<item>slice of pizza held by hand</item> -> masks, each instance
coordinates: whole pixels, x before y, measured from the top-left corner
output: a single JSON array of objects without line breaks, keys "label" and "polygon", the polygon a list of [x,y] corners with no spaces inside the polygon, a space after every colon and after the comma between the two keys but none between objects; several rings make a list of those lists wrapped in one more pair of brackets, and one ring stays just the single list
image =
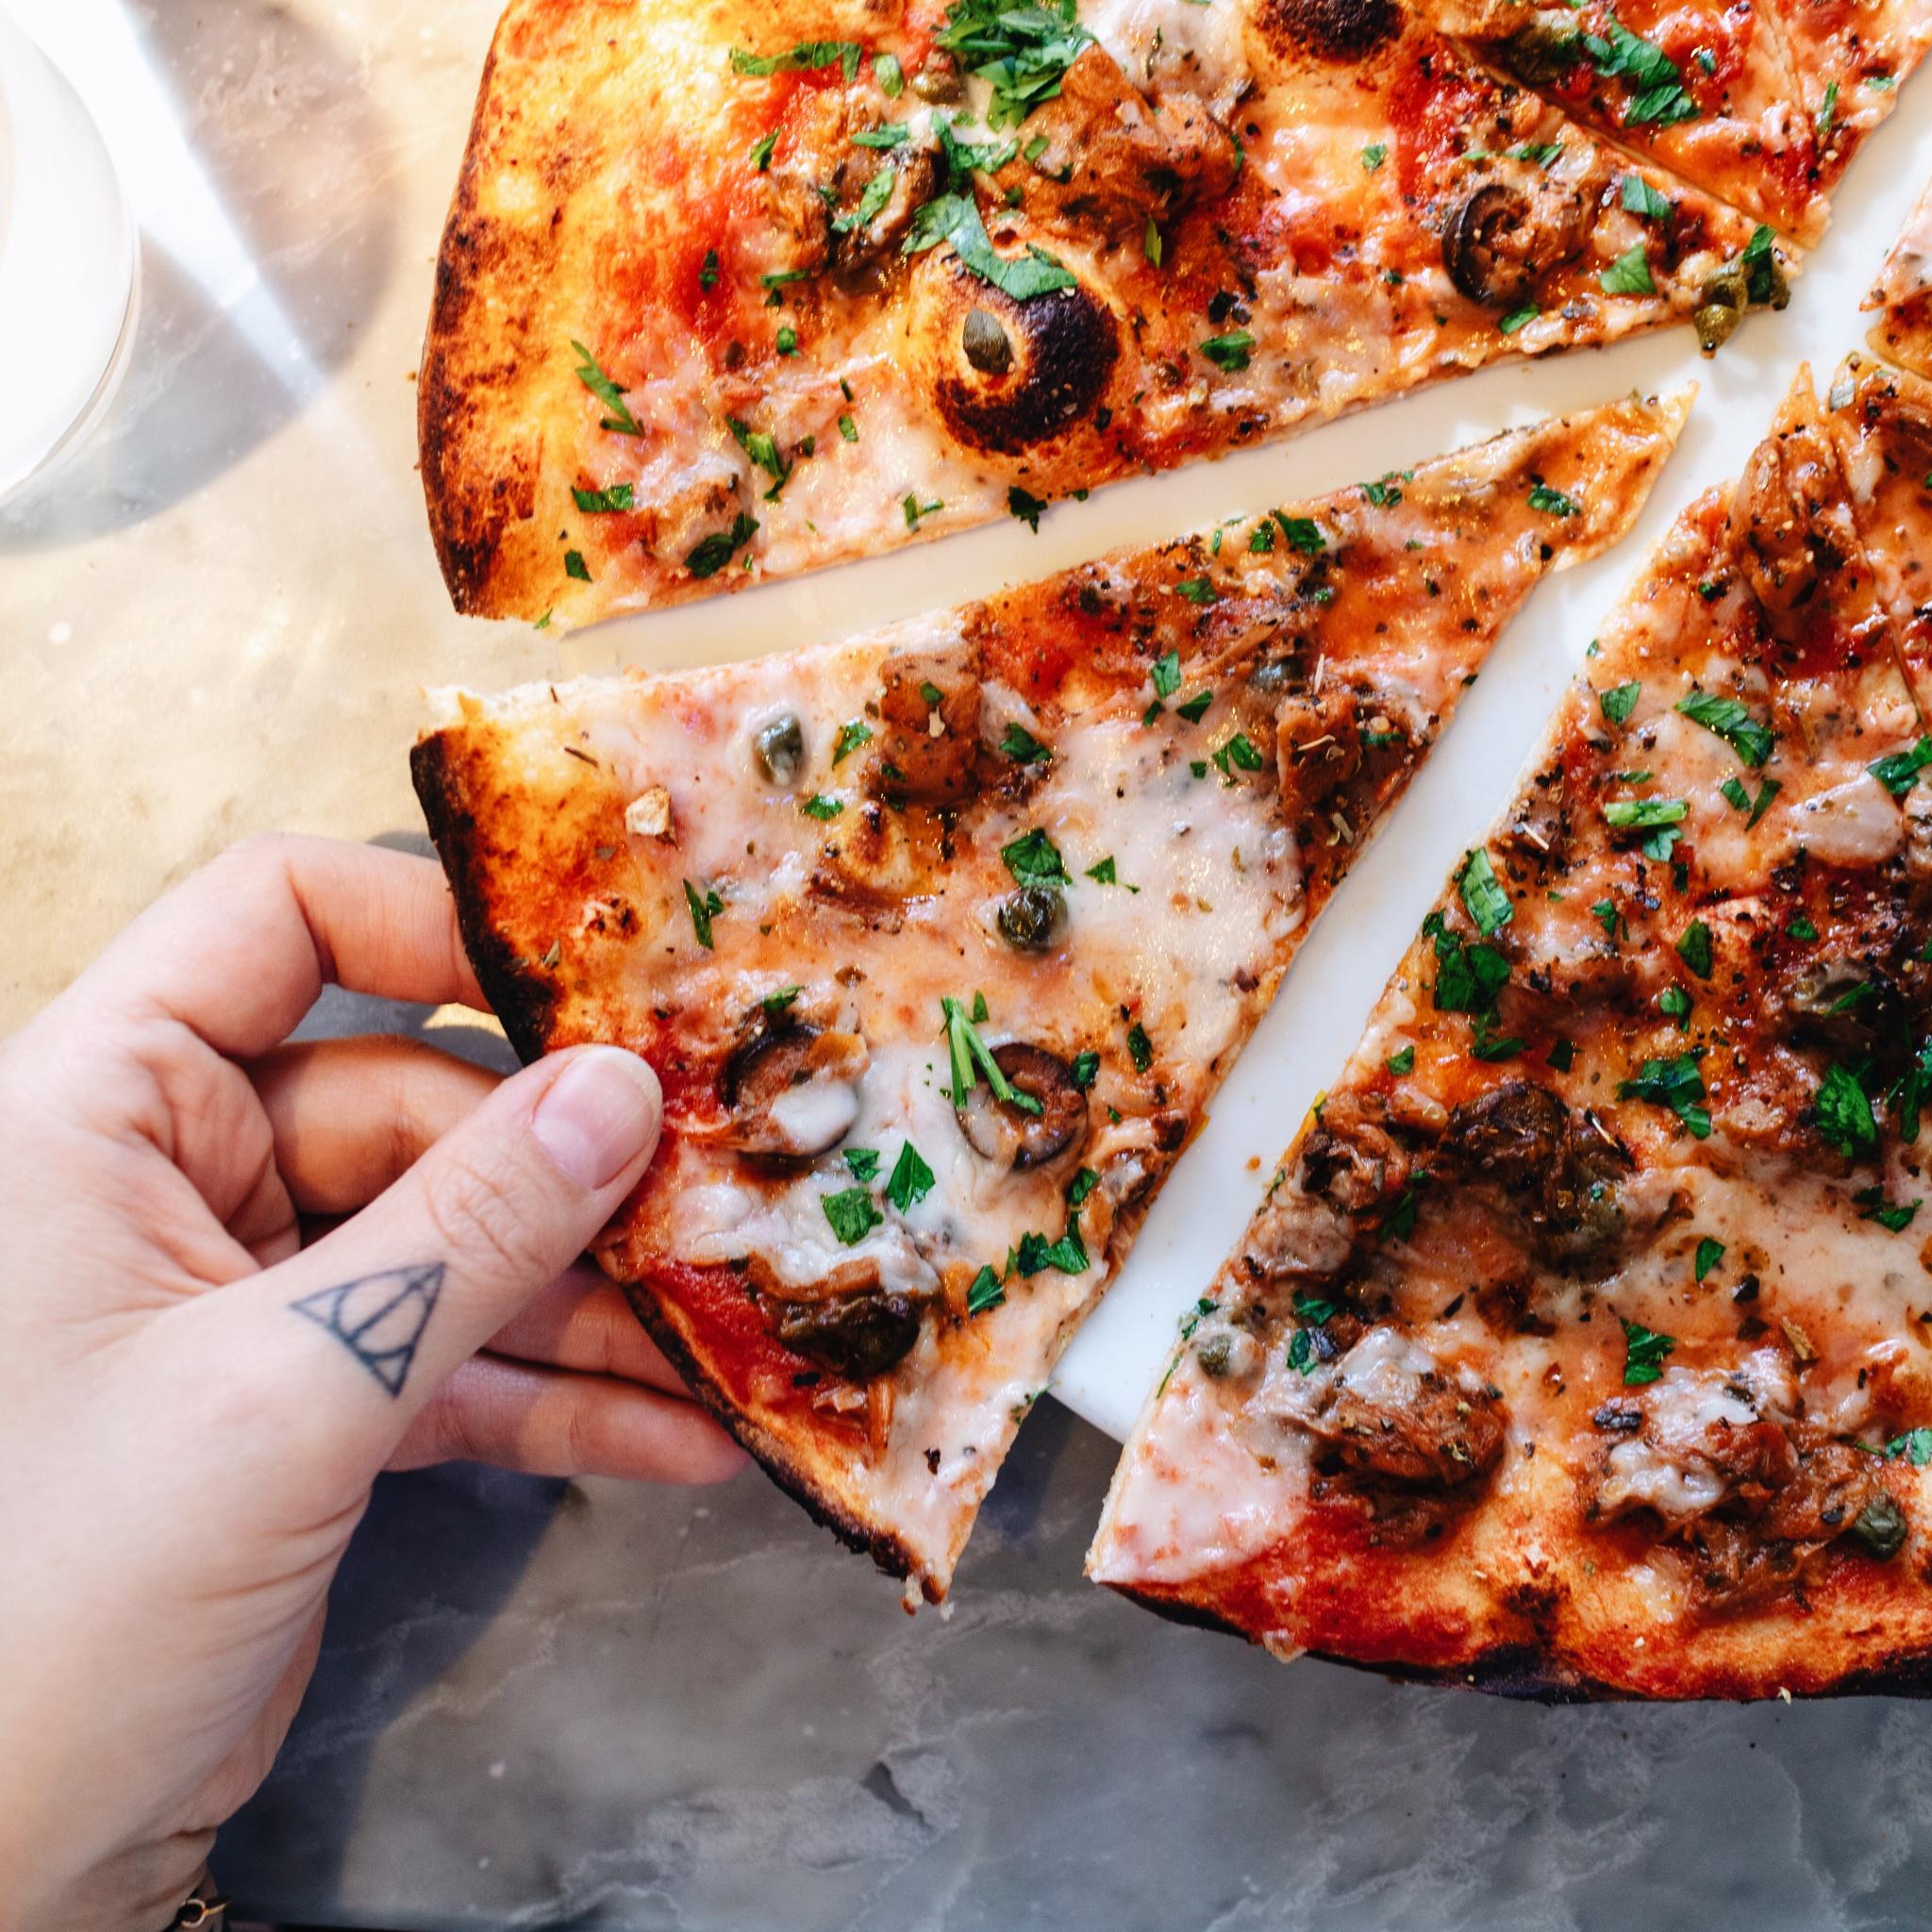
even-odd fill
[{"label": "slice of pizza held by hand", "polygon": [[1849,371],[1820,415],[1806,371],[1739,483],[1690,507],[1602,639],[1507,813],[1462,864],[1383,995],[1359,1048],[1303,1129],[1243,1241],[1206,1296],[1118,1471],[1089,1570],[1158,1607],[1234,1627],[1285,1657],[1309,1650],[1405,1673],[1559,1695],[1736,1696],[1907,1686],[1932,1670],[1932,1283],[1927,1274],[1924,1117],[1932,1101],[1932,755],[1896,623],[1928,530],[1926,391]]},{"label": "slice of pizza held by hand", "polygon": [[1595,553],[1627,527],[1673,444],[1686,403],[1628,401],[1538,425],[1342,492],[1160,547],[1122,553],[967,608],[745,666],[447,697],[412,766],[479,977],[521,1054],[609,1041],[644,1054],[665,1085],[662,1148],[599,1252],[666,1353],[764,1466],[843,1536],[937,1602],[1008,1445],[1074,1327],[1096,1300],[1310,924],[1434,741],[1507,619],[1544,572]]},{"label": "slice of pizza held by hand", "polygon": [[1784,305],[1789,263],[1768,226],[1615,148],[1389,0],[1151,0],[1024,7],[806,0],[753,9],[738,0],[513,0],[497,34],[442,250],[418,396],[422,462],[431,526],[454,602],[467,613],[580,623],[820,567],[1011,514],[1035,522],[1051,499],[1244,446],[1510,356],[1606,341],[1686,318],[1713,347],[1752,304]]}]

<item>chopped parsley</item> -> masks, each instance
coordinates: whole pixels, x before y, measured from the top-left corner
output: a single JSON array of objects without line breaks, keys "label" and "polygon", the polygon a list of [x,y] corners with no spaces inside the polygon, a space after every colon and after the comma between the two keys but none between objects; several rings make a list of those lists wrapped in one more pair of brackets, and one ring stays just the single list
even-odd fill
[{"label": "chopped parsley", "polygon": [[758,529],[758,521],[741,511],[728,532],[714,532],[700,541],[685,557],[686,567],[694,577],[708,578],[721,570]]},{"label": "chopped parsley", "polygon": [[888,150],[903,144],[909,137],[909,130],[902,124],[887,124],[876,128],[863,130],[852,136],[853,142],[859,146],[876,150]]},{"label": "chopped parsley", "polygon": [[875,1178],[881,1158],[880,1153],[876,1149],[851,1148],[843,1151],[843,1158],[853,1178],[858,1181],[868,1182]]},{"label": "chopped parsley", "polygon": [[602,490],[589,491],[573,486],[572,494],[579,511],[589,514],[625,512],[634,508],[634,486],[629,483],[621,483]]},{"label": "chopped parsley", "polygon": [[1008,493],[1008,509],[1011,516],[1026,523],[1033,531],[1038,532],[1041,514],[1050,507],[1047,500],[1034,495],[1018,484],[1009,486]]},{"label": "chopped parsley", "polygon": [[1619,939],[1620,927],[1627,937],[1627,928],[1614,902],[1608,896],[1593,903],[1590,910],[1603,927],[1607,935],[1613,941]]},{"label": "chopped parsley", "polygon": [[908,1140],[904,1143],[886,1185],[886,1197],[900,1213],[906,1213],[933,1190],[937,1176]]},{"label": "chopped parsley", "polygon": [[1765,764],[1774,745],[1773,730],[1754,718],[1748,708],[1740,701],[1693,690],[1676,702],[1674,709],[1721,738],[1734,749],[1746,765],[1754,769]]},{"label": "chopped parsley", "polygon": [[795,985],[790,985],[763,997],[760,1003],[764,1011],[768,1016],[775,1018],[787,1010],[800,997],[802,987]]},{"label": "chopped parsley", "polygon": [[854,720],[841,725],[836,738],[831,764],[836,768],[849,753],[873,739],[874,731],[861,721]]},{"label": "chopped parsley", "polygon": [[599,424],[603,429],[641,437],[644,432],[625,403],[624,393],[599,365],[584,344],[573,339],[570,344],[580,359],[575,373],[580,382],[604,403],[611,413]]},{"label": "chopped parsley", "polygon": [[1688,814],[1688,804],[1682,799],[1612,800],[1603,807],[1606,823],[1617,829],[1650,829],[1680,825]]},{"label": "chopped parsley", "polygon": [[[1100,884],[1120,886],[1125,883],[1118,878],[1115,858],[1109,854],[1086,870],[1085,876]],[[1131,893],[1139,893],[1141,888],[1128,884],[1124,888]]]},{"label": "chopped parsley", "polygon": [[1412,1043],[1385,1059],[1385,1065],[1391,1074],[1400,1077],[1412,1073],[1415,1063],[1415,1047]]},{"label": "chopped parsley", "polygon": [[1921,736],[1909,749],[1889,755],[1870,764],[1867,769],[1895,797],[1904,797],[1913,789],[1919,774],[1932,760],[1932,736]]},{"label": "chopped parsley", "polygon": [[1871,1102],[1857,1077],[1848,1068],[1835,1062],[1826,1068],[1816,1096],[1815,1110],[1821,1137],[1840,1155],[1849,1158],[1877,1145],[1877,1127]]},{"label": "chopped parsley", "polygon": [[730,53],[730,63],[734,73],[749,77],[765,77],[781,73],[809,71],[839,65],[848,84],[856,79],[863,49],[856,42],[820,41],[798,43],[787,51],[774,56],[756,56],[733,47]]},{"label": "chopped parsley", "polygon": [[1919,1426],[1888,1441],[1882,1452],[1890,1459],[1906,1459],[1914,1467],[1924,1467],[1932,1463],[1932,1427]]},{"label": "chopped parsley", "polygon": [[1816,117],[1816,130],[1822,140],[1830,133],[1834,125],[1840,88],[1839,83],[1835,78],[1827,86]]},{"label": "chopped parsley", "polygon": [[1150,214],[1146,222],[1143,233],[1143,257],[1152,266],[1158,267],[1162,264],[1164,249],[1163,242],[1158,226]]},{"label": "chopped parsley", "polygon": [[1031,243],[1024,257],[1010,259],[994,252],[974,196],[956,192],[941,195],[920,207],[901,249],[904,255],[919,254],[945,242],[950,243],[961,263],[977,276],[1020,304],[1075,284],[1075,277],[1061,264]]},{"label": "chopped parsley", "polygon": [[923,518],[941,511],[945,506],[940,499],[921,504],[915,492],[908,492],[903,500],[902,508],[908,530],[917,530]]},{"label": "chopped parsley", "polygon": [[1218,601],[1218,593],[1209,578],[1206,575],[1179,581],[1174,587],[1175,593],[1195,605],[1205,607]]},{"label": "chopped parsley", "polygon": [[1781,782],[1766,777],[1756,800],[1751,799],[1747,789],[1739,778],[1733,775],[1726,778],[1719,788],[1720,792],[1734,808],[1748,815],[1746,830],[1753,828],[1782,789]]},{"label": "chopped parsley", "polygon": [[1388,147],[1386,143],[1377,142],[1364,146],[1360,152],[1360,163],[1365,173],[1373,173],[1381,167],[1388,156]]},{"label": "chopped parsley", "polygon": [[1312,557],[1324,554],[1326,548],[1325,540],[1313,518],[1305,516],[1290,517],[1277,510],[1274,514],[1285,538],[1291,546],[1304,555]]},{"label": "chopped parsley", "polygon": [[1144,1073],[1152,1066],[1154,1052],[1149,1037],[1141,1022],[1137,1020],[1129,1027],[1126,1038],[1131,1060],[1137,1072]]},{"label": "chopped parsley", "polygon": [[991,1266],[983,1265],[969,1286],[966,1307],[969,1317],[985,1313],[1003,1305],[1006,1299],[1004,1287],[999,1277]]},{"label": "chopped parsley", "polygon": [[904,86],[903,69],[897,57],[888,53],[874,53],[873,59],[874,75],[883,93],[889,98],[897,99],[903,92]]},{"label": "chopped parsley", "polygon": [[1066,70],[1094,37],[1077,23],[1075,0],[1041,0],[1041,4],[1010,4],[1010,0],[955,0],[934,43],[953,54],[965,71],[989,83],[992,91],[986,117],[991,127],[1018,126],[1041,103],[1058,96]]},{"label": "chopped parsley", "polygon": [[1674,945],[1676,953],[1693,974],[1703,979],[1708,979],[1712,971],[1713,958],[1711,936],[1707,924],[1700,919],[1693,919],[1685,928]]},{"label": "chopped parsley", "polygon": [[1205,339],[1199,345],[1201,353],[1224,372],[1238,373],[1249,367],[1255,338],[1244,328]]},{"label": "chopped parsley", "polygon": [[1015,1263],[1023,1276],[1031,1277],[1050,1268],[1068,1274],[1082,1274],[1090,1264],[1089,1256],[1080,1236],[1077,1214],[1070,1216],[1066,1230],[1058,1241],[1049,1244],[1043,1235],[1034,1232],[1023,1234]]},{"label": "chopped parsley", "polygon": [[1656,1003],[1658,1009],[1665,1016],[1675,1020],[1680,1032],[1687,1030],[1693,1004],[1688,992],[1679,985],[1667,988],[1657,995]]},{"label": "chopped parsley", "polygon": [[1579,514],[1580,505],[1569,496],[1539,481],[1530,489],[1528,499],[1529,506],[1532,509],[1560,518],[1567,518]]},{"label": "chopped parsley", "polygon": [[1065,1197],[1071,1208],[1078,1208],[1098,1184],[1100,1178],[1093,1170],[1082,1166],[1065,1191]]},{"label": "chopped parsley", "polygon": [[1363,483],[1358,486],[1370,504],[1377,508],[1395,507],[1403,501],[1403,492],[1398,486],[1399,482],[1412,481],[1413,471],[1391,471],[1375,481]]},{"label": "chopped parsley", "polygon": [[1513,908],[1507,895],[1498,880],[1486,848],[1476,848],[1469,854],[1457,877],[1462,903],[1483,938],[1490,938],[1513,918]]},{"label": "chopped parsley", "polygon": [[774,127],[758,140],[749,151],[749,157],[756,172],[767,172],[775,145],[778,129]]},{"label": "chopped parsley", "polygon": [[1036,826],[1002,848],[1001,857],[1011,876],[1023,887],[1072,884],[1060,853],[1049,836]]},{"label": "chopped parsley", "polygon": [[1180,675],[1178,651],[1170,650],[1156,660],[1150,669],[1150,678],[1156,693],[1157,701],[1168,698],[1178,689]]},{"label": "chopped parsley", "polygon": [[592,581],[587,563],[581,552],[575,549],[566,550],[564,560],[566,577],[584,582]]},{"label": "chopped parsley", "polygon": [[1084,1092],[1091,1089],[1100,1066],[1098,1053],[1088,1050],[1077,1053],[1070,1066],[1070,1078],[1076,1091]]},{"label": "chopped parsley", "polygon": [[858,433],[854,418],[848,413],[841,413],[838,419],[837,425],[841,437],[849,443],[857,443],[858,440]]},{"label": "chopped parsley", "polygon": [[861,1185],[822,1197],[822,1207],[828,1223],[841,1243],[854,1246],[885,1220],[867,1187]]},{"label": "chopped parsley", "polygon": [[1512,335],[1539,317],[1541,312],[1538,305],[1531,302],[1502,317],[1497,324],[1498,332],[1507,337]]},{"label": "chopped parsley", "polygon": [[1265,759],[1244,733],[1238,732],[1212,755],[1212,761],[1227,779],[1232,783],[1231,766],[1249,772],[1257,772],[1264,769]]},{"label": "chopped parsley", "polygon": [[1212,690],[1205,689],[1175,707],[1177,715],[1191,723],[1200,723],[1212,702]]},{"label": "chopped parsley", "polygon": [[1855,1204],[1860,1208],[1860,1219],[1872,1221],[1895,1233],[1903,1231],[1914,1219],[1922,1201],[1916,1197],[1908,1204],[1888,1204],[1882,1188],[1873,1187],[1859,1191],[1854,1197]]},{"label": "chopped parsley", "polygon": [[737,417],[726,416],[727,425],[735,439],[755,465],[773,478],[773,487],[765,492],[765,501],[775,501],[790,474],[774,437],[767,432],[755,430]]},{"label": "chopped parsley", "polygon": [[1509,976],[1509,962],[1500,951],[1484,943],[1471,943],[1448,929],[1441,912],[1432,912],[1424,923],[1423,933],[1433,941],[1439,970],[1432,998],[1438,1010],[1488,1014],[1492,1008],[1497,994]]},{"label": "chopped parsley", "polygon": [[[1043,1112],[1042,1105],[1036,1097],[1013,1088],[978,1034],[974,1024],[958,1000],[945,995],[941,1001],[949,1051],[952,1081],[951,1099],[956,1109],[963,1109],[978,1079],[983,1076],[995,1100],[1035,1116]],[[974,1007],[975,1017],[984,1018],[984,1000],[977,1000]]]},{"label": "chopped parsley", "polygon": [[821,822],[828,822],[841,814],[845,808],[841,801],[828,798],[820,793],[815,793],[801,805],[801,810],[805,815]]},{"label": "chopped parsley", "polygon": [[1726,1251],[1725,1243],[1709,1237],[1704,1237],[1698,1241],[1693,1261],[1693,1273],[1695,1281],[1700,1284],[1704,1281],[1722,1259]]},{"label": "chopped parsley", "polygon": [[1813,922],[1803,913],[1792,916],[1787,924],[1786,931],[1789,936],[1801,941],[1815,941],[1818,937],[1818,930]]},{"label": "chopped parsley", "polygon": [[1599,692],[1600,711],[1608,722],[1619,724],[1626,723],[1641,695],[1642,686],[1640,680],[1632,680]]},{"label": "chopped parsley", "polygon": [[720,275],[720,262],[716,248],[708,248],[704,257],[699,275],[700,289],[708,293],[716,285]]},{"label": "chopped parsley", "polygon": [[1601,77],[1628,81],[1633,92],[1621,123],[1625,129],[1652,124],[1662,128],[1697,117],[1699,110],[1683,88],[1681,71],[1662,48],[1611,19],[1606,34],[1583,33],[1580,44]]},{"label": "chopped parsley", "polygon": [[1707,1109],[1703,1104],[1707,1097],[1698,1063],[1702,1049],[1694,1049],[1667,1058],[1646,1058],[1636,1077],[1619,1082],[1616,1096],[1621,1100],[1636,1099],[1668,1108],[1676,1114],[1696,1140],[1707,1139],[1711,1125]]},{"label": "chopped parsley", "polygon": [[1052,750],[1017,723],[1009,723],[998,747],[1006,757],[1020,764],[1050,762],[1054,755]]},{"label": "chopped parsley", "polygon": [[1675,1338],[1620,1318],[1624,1334],[1626,1352],[1623,1379],[1624,1387],[1634,1387],[1652,1383],[1661,1378],[1663,1360],[1676,1346]]},{"label": "chopped parsley", "polygon": [[1640,241],[1622,254],[1598,275],[1600,287],[1607,294],[1637,295],[1654,295],[1656,291],[1645,245]]},{"label": "chopped parsley", "polygon": [[1624,176],[1621,192],[1621,203],[1624,210],[1654,220],[1668,220],[1673,210],[1673,205],[1668,197],[1635,173]]},{"label": "chopped parsley", "polygon": [[682,883],[685,897],[698,943],[706,950],[713,950],[712,920],[723,912],[724,905],[716,891],[708,889],[702,898],[687,878]]}]

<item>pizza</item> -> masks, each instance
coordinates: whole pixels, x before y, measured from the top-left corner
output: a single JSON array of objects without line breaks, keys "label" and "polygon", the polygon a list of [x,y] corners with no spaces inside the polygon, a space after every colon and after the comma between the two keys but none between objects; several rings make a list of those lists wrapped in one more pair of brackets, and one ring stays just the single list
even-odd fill
[{"label": "pizza", "polygon": [[1586,132],[1551,103],[1388,0],[1058,0],[1044,8],[979,0],[865,7],[841,0],[752,8],[737,0],[512,0],[496,36],[442,248],[419,389],[421,462],[434,541],[459,610],[568,624],[697,597],[1011,515],[1035,523],[1051,499],[1253,443],[1505,357],[1605,341],[1686,316],[1714,346],[1752,302],[1783,305],[1790,264],[1769,227]]},{"label": "pizza", "polygon": [[1530,0],[1422,0],[1434,24],[1469,40],[1495,67],[1547,93],[1584,125],[1627,144],[1674,173],[1809,246],[1821,237],[1828,215],[1817,108],[1807,104],[1776,6],[1738,5],[1735,0],[1584,0],[1586,4],[1537,6]]},{"label": "pizza", "polygon": [[1861,307],[1879,313],[1866,339],[1876,352],[1923,375],[1932,376],[1932,185],[1927,188],[1886,259],[1876,282]]},{"label": "pizza", "polygon": [[1626,527],[1673,444],[1686,405],[1629,399],[1166,545],[1120,553],[981,603],[748,665],[525,688],[492,699],[451,692],[414,754],[413,774],[479,978],[521,1055],[608,1041],[644,1054],[664,1083],[667,1124],[654,1167],[602,1241],[599,1257],[693,1388],[775,1477],[856,1546],[937,1602],[1008,1445],[1072,1330],[1098,1297],[1307,928],[1449,718],[1501,627],[1543,573],[1596,552]]},{"label": "pizza", "polygon": [[1410,1675],[1552,1696],[1745,1696],[1922,1686],[1932,1680],[1932,1310],[1924,1123],[1932,1089],[1932,742],[1907,675],[1898,590],[1927,550],[1928,389],[1853,366],[1819,409],[1805,372],[1738,483],[1688,508],[1588,659],[1506,813],[1462,862],[1389,984],[1352,1058],[1304,1124],[1240,1246],[1188,1317],[1183,1342],[1123,1457],[1089,1561],[1091,1574],[1163,1610],[1240,1630],[1285,1657],[1308,1650]]},{"label": "pizza", "polygon": [[1777,15],[1799,90],[1799,97],[1814,131],[1820,186],[1827,192],[1840,177],[1859,145],[1893,110],[1899,89],[1922,61],[1932,40],[1932,8],[1923,0],[1777,0]]}]

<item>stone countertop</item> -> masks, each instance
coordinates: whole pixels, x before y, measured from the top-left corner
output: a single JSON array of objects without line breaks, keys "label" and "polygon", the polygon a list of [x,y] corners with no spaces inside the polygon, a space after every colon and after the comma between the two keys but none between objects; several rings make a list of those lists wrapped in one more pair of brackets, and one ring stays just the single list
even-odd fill
[{"label": "stone countertop", "polygon": [[[1285,1668],[1228,1638],[1172,1626],[1081,1581],[1080,1561],[1115,1455],[1107,1438],[1048,1403],[1031,1419],[968,1553],[950,1616],[902,1614],[895,1591],[754,1474],[708,1494],[538,1482],[464,1467],[386,1480],[341,1577],[316,1682],[270,1785],[223,1836],[215,1869],[250,1913],[325,1926],[616,1926],[751,1932],[1050,1925],[1067,1932],[1751,1925],[1753,1932],[1922,1925],[1932,1890],[1932,1715],[1884,1699],[1801,1707],[1545,1709],[1402,1686],[1316,1662]],[[633,627],[563,642],[456,619],[435,576],[415,481],[411,376],[441,226],[494,0],[8,0],[74,72],[108,126],[144,226],[142,318],[131,370],[100,436],[0,519],[0,1027],[25,1018],[151,895],[241,832],[270,825],[421,843],[404,760],[425,682],[494,684],[629,658],[694,662],[908,613],[1007,568],[1006,538],[974,536]],[[1642,375],[1642,345],[1456,386],[1467,421],[1598,397]],[[1040,572],[1174,525],[1174,496],[1131,484],[1056,511],[1028,564]],[[1451,441],[1408,422],[1322,433],[1340,478]],[[1761,415],[1793,357],[1760,330],[1710,381]],[[496,1045],[440,1015],[378,1011],[333,1000],[316,1030],[395,1022],[487,1056]],[[1257,453],[1217,467],[1210,509],[1274,458]],[[1533,722],[1568,663],[1560,640],[1525,710]],[[1424,863],[1433,880],[1462,826],[1446,824]],[[1412,836],[1436,837],[1418,796]]]}]

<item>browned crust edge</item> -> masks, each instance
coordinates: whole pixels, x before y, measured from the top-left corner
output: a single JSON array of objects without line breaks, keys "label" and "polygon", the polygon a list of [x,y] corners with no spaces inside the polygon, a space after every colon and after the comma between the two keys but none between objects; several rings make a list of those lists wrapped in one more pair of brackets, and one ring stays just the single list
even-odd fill
[{"label": "browned crust edge", "polygon": [[[454,897],[460,933],[478,980],[522,1060],[531,1062],[547,1049],[555,991],[541,977],[529,972],[491,925],[486,866],[479,853],[476,824],[465,799],[458,764],[451,756],[450,733],[439,732],[422,740],[411,751],[411,778]],[[908,1546],[892,1531],[863,1521],[808,1469],[795,1448],[738,1408],[645,1286],[619,1282],[631,1310],[686,1384],[722,1425],[811,1517],[895,1579],[916,1574],[928,1602],[941,1602],[945,1590],[922,1569]]]},{"label": "browned crust edge", "polygon": [[467,802],[460,766],[452,754],[451,734],[440,731],[418,741],[410,753],[411,777],[431,840],[443,867],[455,904],[460,935],[477,979],[521,1060],[529,1064],[546,1050],[556,1001],[555,989],[529,969],[492,926],[487,883],[488,868],[479,849],[479,828]]},{"label": "browned crust edge", "polygon": [[453,608],[461,614],[494,615],[489,591],[508,514],[508,478],[500,481],[487,509],[481,511],[461,487],[464,446],[475,403],[456,371],[467,310],[482,290],[492,226],[481,214],[476,182],[494,113],[495,78],[508,13],[495,29],[479,83],[456,188],[438,248],[433,298],[419,367],[417,411],[419,467],[431,539]]},{"label": "browned crust edge", "polygon": [[[1307,1652],[1312,1657],[1396,1682],[1473,1690],[1510,1700],[1553,1706],[1611,1703],[1765,1702],[1780,1695],[1810,1701],[1867,1694],[1932,1700],[1932,1650],[1900,1654],[1877,1665],[1847,1673],[1828,1686],[1785,1692],[1775,1690],[1731,1694],[1721,1690],[1688,1690],[1676,1697],[1642,1692],[1558,1671],[1547,1655],[1529,1644],[1491,1646],[1459,1665],[1441,1667],[1371,1662],[1321,1651]],[[1107,1581],[1105,1587],[1175,1624],[1226,1634],[1258,1646],[1260,1640],[1219,1613],[1181,1597],[1133,1584]]]}]

